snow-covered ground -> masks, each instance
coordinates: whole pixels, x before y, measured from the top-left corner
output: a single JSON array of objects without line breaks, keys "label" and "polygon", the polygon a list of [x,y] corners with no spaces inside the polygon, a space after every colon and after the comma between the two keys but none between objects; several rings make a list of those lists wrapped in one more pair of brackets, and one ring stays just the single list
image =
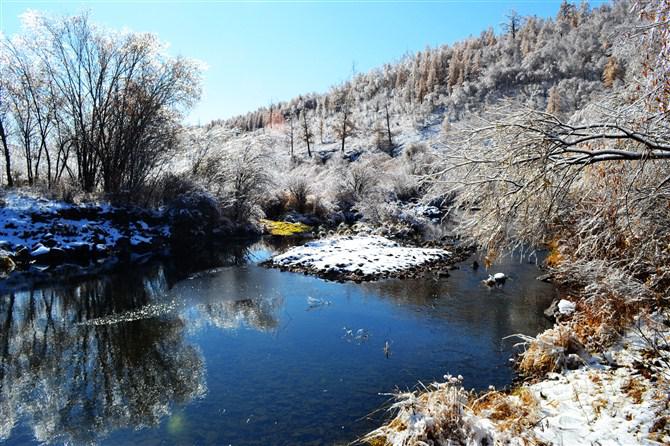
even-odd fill
[{"label": "snow-covered ground", "polygon": [[271,259],[271,264],[281,268],[306,271],[318,274],[332,274],[340,276],[356,275],[364,277],[377,277],[396,274],[419,266],[450,258],[450,252],[440,249],[432,249],[401,246],[397,243],[386,238],[378,236],[335,236],[329,238],[313,241],[301,246],[292,248],[286,252]]},{"label": "snow-covered ground", "polygon": [[500,444],[523,445],[531,444],[564,445],[651,445],[670,444],[670,329],[661,316],[639,318],[618,344],[607,351],[600,362],[595,361],[576,370],[550,374],[542,381],[521,387],[508,394],[494,390],[474,400],[460,385],[460,380],[446,375],[447,382],[433,384],[424,394],[406,393],[394,407],[399,412],[394,420],[371,434],[368,438],[382,438],[392,445],[420,444],[424,441],[433,440],[436,445],[459,444]]}]

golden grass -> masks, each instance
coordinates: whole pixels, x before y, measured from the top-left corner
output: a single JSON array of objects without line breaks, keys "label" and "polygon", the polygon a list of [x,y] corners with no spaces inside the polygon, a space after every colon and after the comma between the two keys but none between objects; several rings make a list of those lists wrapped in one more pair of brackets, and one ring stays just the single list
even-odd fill
[{"label": "golden grass", "polygon": [[509,394],[497,391],[492,391],[488,392],[473,402],[471,408],[474,414],[494,421],[500,431],[509,432],[513,434],[518,435],[527,431],[539,421],[539,417],[538,402],[529,389],[525,387],[520,387],[515,389]]},{"label": "golden grass", "polygon": [[259,220],[267,229],[271,235],[282,236],[288,236],[300,234],[305,233],[311,231],[312,227],[302,223],[293,223],[282,221],[276,221],[264,219]]},{"label": "golden grass", "polygon": [[518,365],[519,371],[527,377],[531,377],[542,378],[548,373],[560,371],[561,367],[562,356],[566,350],[570,342],[570,334],[566,328],[561,326],[557,326],[542,333],[536,339],[529,343],[527,350],[524,352]]},{"label": "golden grass", "polygon": [[554,239],[554,240],[550,241],[548,245],[549,251],[548,255],[546,259],[546,264],[551,267],[554,267],[558,265],[563,261],[563,257],[559,249],[559,245],[558,240]]}]

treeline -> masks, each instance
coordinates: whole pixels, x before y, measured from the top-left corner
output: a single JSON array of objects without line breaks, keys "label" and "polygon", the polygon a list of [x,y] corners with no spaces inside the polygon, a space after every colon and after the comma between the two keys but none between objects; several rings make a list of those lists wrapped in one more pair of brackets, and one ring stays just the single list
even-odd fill
[{"label": "treeline", "polygon": [[639,19],[631,13],[628,1],[618,1],[591,9],[586,1],[578,5],[563,1],[555,18],[522,17],[513,11],[506,16],[502,34],[496,34],[491,27],[480,35],[455,44],[426,49],[400,61],[355,77],[325,94],[310,94],[279,103],[224,121],[215,121],[212,125],[223,125],[249,131],[300,121],[312,121],[313,134],[330,120],[333,127],[341,126],[343,116],[350,107],[358,113],[377,115],[378,127],[383,127],[386,113],[429,113],[437,109],[444,109],[450,121],[460,120],[468,113],[478,111],[505,96],[515,97],[533,108],[546,108],[551,102],[553,111],[570,112],[580,108],[592,98],[594,94],[612,86],[625,75],[626,61],[618,59],[611,51],[617,29],[628,28]]},{"label": "treeline", "polygon": [[8,186],[23,185],[53,187],[67,182],[84,192],[103,191],[110,194],[134,194],[144,186],[167,160],[176,147],[183,112],[200,96],[200,74],[198,66],[192,61],[167,56],[163,46],[153,34],[108,31],[92,24],[87,15],[59,18],[52,18],[28,12],[24,17],[24,32],[20,35],[3,38],[0,42],[0,137],[5,164],[4,181]]}]

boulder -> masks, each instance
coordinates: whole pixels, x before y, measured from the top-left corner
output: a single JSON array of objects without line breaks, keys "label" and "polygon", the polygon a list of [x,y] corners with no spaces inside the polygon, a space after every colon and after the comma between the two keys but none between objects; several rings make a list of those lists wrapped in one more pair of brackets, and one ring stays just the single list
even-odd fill
[{"label": "boulder", "polygon": [[543,312],[545,317],[551,321],[554,322],[558,313],[558,305],[559,299],[555,298],[547,308]]},{"label": "boulder", "polygon": [[12,272],[16,267],[15,263],[11,257],[11,253],[7,251],[0,250],[0,276],[4,276]]},{"label": "boulder", "polygon": [[85,265],[91,262],[92,258],[92,251],[91,246],[87,243],[78,243],[72,244],[66,249],[66,255],[69,260],[76,263]]}]

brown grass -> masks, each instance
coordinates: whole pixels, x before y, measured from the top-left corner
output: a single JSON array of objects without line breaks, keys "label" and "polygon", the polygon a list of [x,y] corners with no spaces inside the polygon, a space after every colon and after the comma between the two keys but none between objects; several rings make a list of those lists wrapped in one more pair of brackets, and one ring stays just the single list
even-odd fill
[{"label": "brown grass", "polygon": [[630,301],[618,295],[611,295],[592,299],[587,302],[583,301],[579,303],[579,311],[573,317],[570,325],[575,336],[592,350],[602,350],[617,341],[627,328],[632,324],[634,317],[640,313],[641,307],[640,302]]},{"label": "brown grass", "polygon": [[630,378],[623,386],[622,384],[621,390],[625,392],[633,401],[636,404],[641,404],[643,400],[643,395],[647,389],[640,380],[635,378]]},{"label": "brown grass", "polygon": [[471,409],[475,415],[487,418],[495,422],[499,430],[509,432],[516,435],[526,432],[539,421],[538,402],[527,387],[521,387],[515,389],[509,394],[497,391],[491,391],[480,397],[472,403]]}]

